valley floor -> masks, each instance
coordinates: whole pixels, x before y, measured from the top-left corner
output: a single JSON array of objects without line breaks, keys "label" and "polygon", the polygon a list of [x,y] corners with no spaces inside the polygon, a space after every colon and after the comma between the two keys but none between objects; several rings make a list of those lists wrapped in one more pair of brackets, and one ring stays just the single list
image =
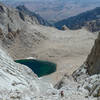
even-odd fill
[{"label": "valley floor", "polygon": [[[64,75],[66,73],[69,75],[73,73],[76,69],[82,65],[86,59],[88,54],[90,53],[92,46],[93,48],[94,41],[96,37],[96,34],[91,33],[84,29],[74,31],[68,30],[64,31],[60,31],[52,28],[50,30],[49,28],[45,29],[44,28],[42,29],[38,29],[44,32],[43,33],[50,39],[38,47],[37,51],[36,49],[36,54],[37,54],[39,59],[47,60],[48,59],[49,61],[53,61],[53,62],[57,63],[57,72],[54,73],[50,75],[44,77],[44,79],[51,81],[54,84],[54,86],[57,81],[61,80],[61,79]],[[49,30],[51,31],[48,31]]]}]

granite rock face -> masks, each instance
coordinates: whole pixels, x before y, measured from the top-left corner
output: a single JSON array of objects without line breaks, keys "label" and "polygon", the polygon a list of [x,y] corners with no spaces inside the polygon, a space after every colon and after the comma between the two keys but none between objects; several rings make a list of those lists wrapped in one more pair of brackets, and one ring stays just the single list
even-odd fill
[{"label": "granite rock face", "polygon": [[28,15],[22,12],[17,10],[18,9],[11,8],[6,6],[1,3],[0,4],[0,40],[2,40],[4,44],[8,45],[12,45],[10,44],[14,43],[15,40],[17,36],[20,36],[18,35],[22,33],[23,30],[25,32],[29,30],[27,27],[29,26],[29,24],[33,25],[38,23],[39,25],[39,21],[34,15],[32,18]]},{"label": "granite rock face", "polygon": [[[32,18],[27,14],[26,14],[23,12],[19,11],[16,9],[9,7],[5,6],[4,4],[0,3],[0,43],[4,49],[5,48],[9,53],[10,51],[11,56],[14,55],[19,55],[15,53],[17,53],[21,51],[25,52],[28,51],[31,53],[36,45],[37,43],[38,45],[40,41],[41,43],[41,41],[46,39],[46,37],[36,30],[32,28],[32,27],[36,26],[34,25],[41,26],[39,23],[39,21],[34,15]],[[28,55],[27,52],[26,54]]]},{"label": "granite rock face", "polygon": [[98,36],[98,37],[95,42],[94,47],[93,47],[91,52],[87,59],[86,63],[88,67],[87,68],[89,74],[91,75],[96,74],[100,74],[100,32]]},{"label": "granite rock face", "polygon": [[95,43],[91,51],[91,52],[87,58],[87,59],[83,65],[77,70],[72,74],[74,75],[72,75],[75,80],[76,81],[81,84],[81,88],[82,87],[87,90],[88,90],[88,94],[89,96],[93,96],[97,98],[99,99],[97,100],[100,100],[100,32],[98,36],[98,37],[95,41]]}]

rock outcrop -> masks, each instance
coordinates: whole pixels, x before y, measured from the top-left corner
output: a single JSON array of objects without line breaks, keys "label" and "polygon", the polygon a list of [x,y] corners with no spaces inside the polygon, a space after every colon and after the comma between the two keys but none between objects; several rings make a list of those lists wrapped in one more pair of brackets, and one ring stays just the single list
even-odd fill
[{"label": "rock outcrop", "polygon": [[86,23],[85,27],[87,27],[85,28],[92,32],[96,32],[100,31],[100,19],[96,20],[94,20]]},{"label": "rock outcrop", "polygon": [[86,63],[88,67],[87,66],[88,72],[90,75],[96,74],[100,74],[100,32],[97,39],[96,39],[94,47],[93,47],[91,52],[87,59]]},{"label": "rock outcrop", "polygon": [[69,30],[69,29],[65,24],[63,27],[62,25],[62,30]]}]

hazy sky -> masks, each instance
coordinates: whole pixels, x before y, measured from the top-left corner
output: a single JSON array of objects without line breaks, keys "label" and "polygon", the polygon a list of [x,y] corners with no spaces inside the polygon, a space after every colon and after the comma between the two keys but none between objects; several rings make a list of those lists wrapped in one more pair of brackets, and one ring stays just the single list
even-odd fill
[{"label": "hazy sky", "polygon": [[51,1],[52,2],[58,2],[56,1],[61,2],[74,2],[72,3],[77,2],[79,4],[93,3],[99,3],[100,5],[100,0],[0,0],[1,1],[5,3],[14,4],[12,3],[21,2],[28,1],[26,2],[30,1],[28,2],[33,1],[38,1],[36,2],[40,1],[45,2]]},{"label": "hazy sky", "polygon": [[[16,1],[54,1],[52,0],[0,0],[1,1],[13,1],[11,2]],[[63,0],[66,1],[84,1],[82,2],[86,1],[90,1],[93,2],[91,1],[97,2],[95,1],[100,1],[100,0]],[[57,0],[59,1],[61,0]]]}]

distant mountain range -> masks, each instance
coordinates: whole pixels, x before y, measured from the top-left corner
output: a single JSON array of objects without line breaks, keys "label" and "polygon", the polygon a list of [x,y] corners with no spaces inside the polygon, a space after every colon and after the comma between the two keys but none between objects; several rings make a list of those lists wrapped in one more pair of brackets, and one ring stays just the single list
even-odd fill
[{"label": "distant mountain range", "polygon": [[12,5],[14,7],[20,5],[24,5],[30,10],[38,14],[44,18],[42,19],[45,19],[52,23],[54,23],[60,20],[65,19],[69,17],[74,16],[85,11],[90,10],[96,7],[99,7],[100,5],[100,0],[2,0],[2,2],[7,3],[5,4]]},{"label": "distant mountain range", "polygon": [[70,29],[79,29],[83,27],[83,26],[87,26],[85,27],[90,28],[88,29],[92,31],[96,31],[100,30],[100,7],[98,7],[92,10],[88,11],[87,11],[83,13],[77,15],[69,18],[67,19],[62,20],[56,23],[55,22],[55,27],[58,27],[56,28],[61,29],[63,25],[65,25]]},{"label": "distant mountain range", "polygon": [[21,5],[16,7],[17,9],[25,14],[30,16],[33,21],[35,17],[38,21],[39,23],[40,24],[46,26],[51,26],[51,24],[50,24],[40,16],[40,15],[33,12],[27,9],[24,5]]}]

